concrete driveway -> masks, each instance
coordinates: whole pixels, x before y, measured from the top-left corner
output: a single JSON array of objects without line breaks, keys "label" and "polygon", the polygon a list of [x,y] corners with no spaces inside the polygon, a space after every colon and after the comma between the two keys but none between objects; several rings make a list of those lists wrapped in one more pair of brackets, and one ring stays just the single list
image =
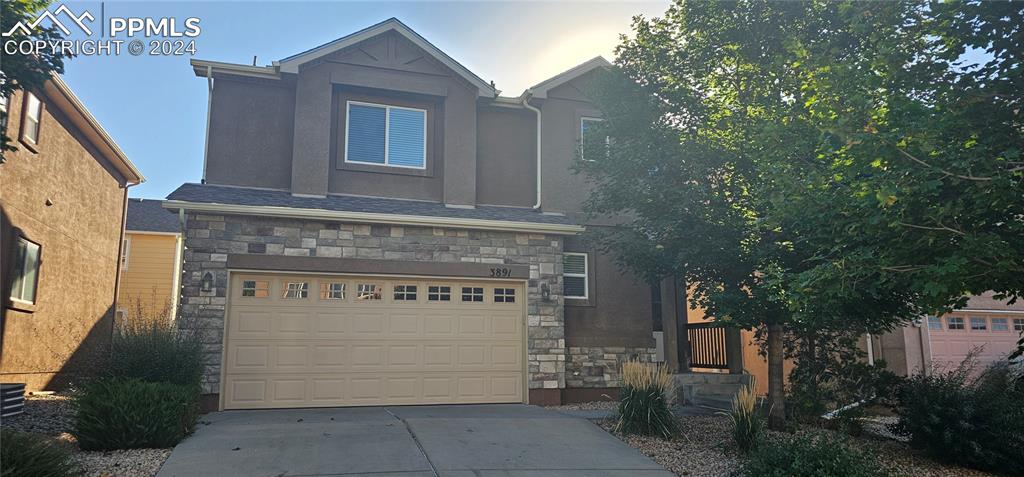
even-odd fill
[{"label": "concrete driveway", "polygon": [[270,476],[363,475],[377,477],[518,477],[522,476],[611,477],[615,476],[668,477],[674,475],[585,419],[526,405],[462,405],[242,411],[217,412],[204,416],[195,434],[177,446],[157,477],[212,476]]}]

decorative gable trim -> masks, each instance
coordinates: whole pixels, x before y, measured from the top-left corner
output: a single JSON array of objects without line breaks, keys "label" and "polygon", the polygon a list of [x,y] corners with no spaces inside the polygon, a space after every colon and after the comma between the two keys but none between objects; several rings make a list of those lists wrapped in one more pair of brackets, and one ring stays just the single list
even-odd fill
[{"label": "decorative gable trim", "polygon": [[524,94],[535,98],[542,99],[546,98],[549,91],[576,78],[588,73],[593,70],[599,68],[609,68],[613,65],[603,57],[598,56],[544,81],[530,88]]},{"label": "decorative gable trim", "polygon": [[391,18],[380,23],[328,43],[273,63],[273,68],[282,73],[298,73],[299,66],[355,45],[392,30],[426,52],[432,57],[477,88],[480,96],[490,98],[496,97],[496,91],[492,86],[446,54],[400,21],[395,18]]}]

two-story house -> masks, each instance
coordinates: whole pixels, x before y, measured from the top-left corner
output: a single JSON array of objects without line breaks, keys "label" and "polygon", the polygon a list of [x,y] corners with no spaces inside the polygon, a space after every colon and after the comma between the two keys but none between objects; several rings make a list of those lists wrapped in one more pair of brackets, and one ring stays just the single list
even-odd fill
[{"label": "two-story house", "polygon": [[120,274],[119,261],[129,187],[145,180],[139,171],[60,77],[55,75],[40,88],[20,90],[7,98],[0,98],[0,107],[8,113],[1,127],[18,150],[5,152],[0,161],[0,294],[0,382],[25,384],[28,390],[59,389],[81,371],[95,371],[96,359],[102,357],[111,337]]},{"label": "two-story house", "polygon": [[204,331],[211,355],[204,386],[222,409],[393,404],[526,402],[544,404],[597,398],[619,386],[619,367],[626,359],[656,360],[655,337],[664,322],[667,360],[679,364],[678,316],[686,323],[679,288],[669,281],[654,287],[614,264],[579,237],[589,223],[581,212],[589,184],[570,170],[582,136],[600,114],[585,94],[587,80],[609,63],[598,57],[534,86],[517,97],[507,97],[395,18],[264,67],[192,60],[193,71],[209,83],[206,152],[202,182],[185,184],[170,194],[163,206],[178,211],[185,231],[180,325]]}]

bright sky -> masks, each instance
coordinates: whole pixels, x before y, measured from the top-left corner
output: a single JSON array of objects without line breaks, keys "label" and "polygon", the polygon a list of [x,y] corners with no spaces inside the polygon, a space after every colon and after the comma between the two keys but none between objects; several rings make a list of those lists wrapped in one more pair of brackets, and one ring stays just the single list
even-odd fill
[{"label": "bright sky", "polygon": [[[151,17],[200,18],[202,31],[196,42],[196,58],[251,65],[254,54],[261,66],[319,45],[395,16],[486,81],[494,80],[504,95],[516,96],[526,88],[600,54],[611,60],[620,33],[628,33],[633,15],[661,16],[669,2],[395,2],[297,2],[105,2],[106,17]],[[123,54],[119,56],[78,56],[66,64],[65,80],[147,178],[147,182],[130,190],[133,197],[162,198],[182,183],[201,179],[207,98],[205,79],[194,77],[186,56],[148,57]],[[65,2],[76,14],[86,9],[99,19],[99,2]]]}]

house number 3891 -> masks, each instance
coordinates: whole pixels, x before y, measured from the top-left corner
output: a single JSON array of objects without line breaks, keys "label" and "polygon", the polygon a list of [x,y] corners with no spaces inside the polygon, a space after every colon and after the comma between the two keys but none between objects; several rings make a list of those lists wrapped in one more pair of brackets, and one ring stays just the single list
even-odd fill
[{"label": "house number 3891", "polygon": [[507,268],[490,268],[490,277],[501,277],[506,278],[511,276],[511,269]]}]

